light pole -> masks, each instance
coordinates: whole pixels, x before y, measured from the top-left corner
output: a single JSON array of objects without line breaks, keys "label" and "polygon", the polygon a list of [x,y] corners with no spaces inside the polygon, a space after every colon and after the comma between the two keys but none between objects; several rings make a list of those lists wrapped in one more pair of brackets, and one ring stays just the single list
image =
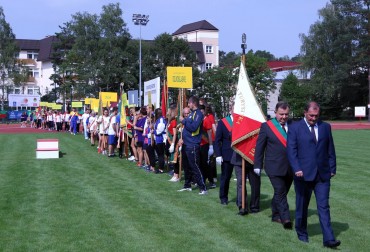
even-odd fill
[{"label": "light pole", "polygon": [[139,41],[139,107],[141,107],[141,102],[142,98],[141,91],[142,75],[142,71],[141,52],[141,26],[146,26],[146,25],[149,21],[149,15],[141,14],[133,14],[132,21],[133,21],[135,25],[139,25],[140,34]]},{"label": "light pole", "polygon": [[246,43],[246,35],[244,32],[242,35],[242,42],[241,46],[242,50],[242,62],[244,66],[245,67],[246,67],[245,56],[245,49],[247,48]]}]

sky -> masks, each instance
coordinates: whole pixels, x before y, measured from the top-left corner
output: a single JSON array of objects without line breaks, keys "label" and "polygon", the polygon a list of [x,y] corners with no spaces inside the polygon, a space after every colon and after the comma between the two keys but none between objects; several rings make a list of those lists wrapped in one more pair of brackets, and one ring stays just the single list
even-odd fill
[{"label": "sky", "polygon": [[132,37],[139,38],[140,31],[138,26],[133,25],[132,14],[144,14],[149,15],[149,22],[146,27],[141,28],[141,39],[150,40],[165,32],[171,34],[183,25],[203,20],[207,21],[219,29],[219,49],[225,52],[241,53],[241,37],[244,32],[247,38],[247,51],[251,49],[254,51],[263,50],[270,52],[276,57],[288,56],[293,57],[300,53],[301,42],[298,34],[308,34],[310,26],[319,20],[318,10],[326,6],[329,0],[139,0],[12,0],[0,0],[0,4],[3,8],[6,20],[10,25],[17,39],[41,39],[60,31],[60,26],[67,22],[72,20],[72,15],[78,13],[100,14],[104,5],[119,2],[123,13],[123,18]]}]

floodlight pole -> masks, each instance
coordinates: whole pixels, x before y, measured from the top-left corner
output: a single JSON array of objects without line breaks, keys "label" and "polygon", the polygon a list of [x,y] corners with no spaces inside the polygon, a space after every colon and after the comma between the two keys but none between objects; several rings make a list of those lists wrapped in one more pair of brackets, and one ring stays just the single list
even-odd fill
[{"label": "floodlight pole", "polygon": [[139,41],[139,97],[139,102],[138,100],[139,107],[141,107],[142,97],[142,55],[141,36],[141,26],[146,26],[146,25],[149,21],[149,15],[141,14],[133,14],[132,21],[133,21],[135,25],[139,25],[140,34]]}]

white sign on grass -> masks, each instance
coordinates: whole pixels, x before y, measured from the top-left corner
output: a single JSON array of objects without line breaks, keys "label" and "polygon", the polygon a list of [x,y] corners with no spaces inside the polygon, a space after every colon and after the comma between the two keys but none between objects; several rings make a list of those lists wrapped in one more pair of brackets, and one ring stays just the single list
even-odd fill
[{"label": "white sign on grass", "polygon": [[364,106],[362,107],[355,107],[355,117],[366,117],[366,107]]}]

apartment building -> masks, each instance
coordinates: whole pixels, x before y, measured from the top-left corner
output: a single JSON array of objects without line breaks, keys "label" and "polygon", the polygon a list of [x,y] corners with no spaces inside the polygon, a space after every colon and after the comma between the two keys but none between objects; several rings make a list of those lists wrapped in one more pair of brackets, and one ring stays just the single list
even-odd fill
[{"label": "apartment building", "polygon": [[187,24],[182,26],[176,31],[171,35],[176,38],[181,38],[188,41],[193,50],[196,52],[199,63],[198,69],[202,72],[219,65],[219,30],[214,26],[205,20]]},{"label": "apartment building", "polygon": [[[5,93],[10,94],[27,94],[32,95],[39,94],[42,96],[47,94],[55,87],[50,77],[54,73],[51,61],[53,50],[53,44],[56,40],[56,36],[48,36],[40,40],[20,39],[16,39],[16,43],[20,49],[18,57],[21,68],[27,69],[27,81],[16,87],[9,79]],[[198,68],[202,72],[219,65],[219,46],[218,42],[219,34],[219,30],[211,24],[205,20],[195,22],[181,26],[178,30],[173,33],[172,36],[184,39],[189,42],[189,44],[196,54],[199,64]]]}]

